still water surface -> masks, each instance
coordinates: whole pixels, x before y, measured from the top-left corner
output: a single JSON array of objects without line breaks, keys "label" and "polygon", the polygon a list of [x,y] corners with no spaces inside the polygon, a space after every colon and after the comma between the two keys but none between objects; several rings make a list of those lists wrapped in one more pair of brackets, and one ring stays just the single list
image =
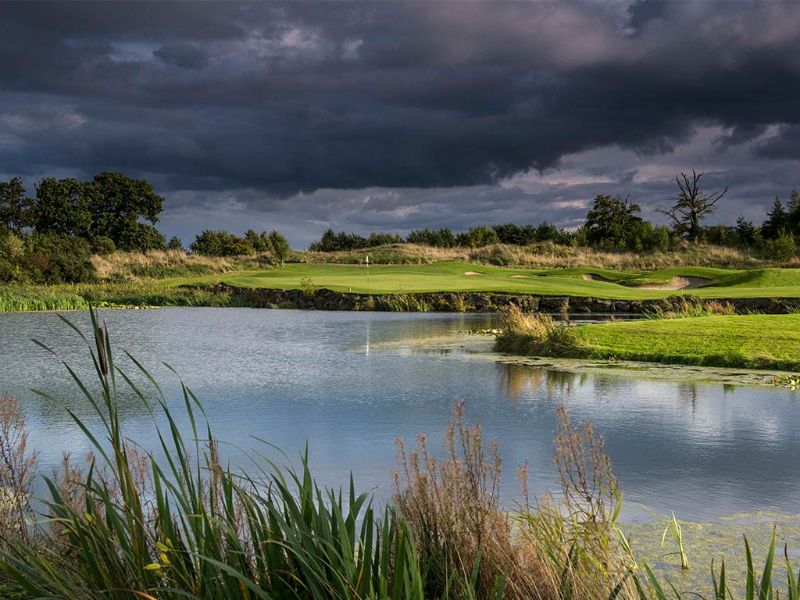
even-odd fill
[{"label": "still water surface", "polygon": [[[539,367],[501,363],[461,351],[425,352],[418,340],[454,334],[465,329],[491,326],[491,315],[464,315],[317,312],[241,309],[181,308],[144,311],[105,311],[120,366],[132,368],[119,350],[125,348],[154,373],[175,405],[180,407],[177,380],[160,362],[168,361],[200,398],[217,437],[231,444],[224,451],[234,466],[248,463],[243,448],[259,447],[253,436],[270,441],[295,458],[308,441],[313,470],[326,485],[344,485],[351,470],[358,486],[384,498],[392,491],[390,472],[396,461],[395,438],[413,440],[420,431],[429,433],[434,447],[440,447],[441,434],[454,402],[464,400],[468,419],[481,422],[486,436],[498,442],[505,466],[504,500],[511,505],[517,495],[516,470],[527,459],[532,487],[539,492],[555,485],[551,454],[555,406],[565,404],[574,420],[590,420],[606,438],[607,448],[624,487],[627,519],[645,519],[674,510],[680,518],[706,520],[733,513],[761,510],[797,513],[800,478],[795,459],[800,455],[800,394],[772,387],[740,387],[643,379],[616,374],[580,375]],[[29,341],[42,339],[71,364],[85,363],[86,351],[75,334],[52,313],[0,314],[0,391],[20,396],[31,430],[31,444],[40,449],[43,466],[55,465],[64,451],[82,456],[89,448],[62,405],[42,400],[29,390],[36,387],[56,394],[89,422],[94,418],[56,359]],[[122,407],[128,436],[147,449],[157,446],[152,416],[138,401],[129,398]],[[72,313],[69,318],[84,327],[89,323],[87,313]]]}]

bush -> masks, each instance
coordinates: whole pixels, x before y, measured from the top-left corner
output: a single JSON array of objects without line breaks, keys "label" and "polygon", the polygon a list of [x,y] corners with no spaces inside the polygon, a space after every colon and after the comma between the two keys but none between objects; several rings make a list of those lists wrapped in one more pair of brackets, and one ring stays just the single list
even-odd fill
[{"label": "bush", "polygon": [[196,237],[195,241],[191,244],[190,248],[193,253],[209,256],[230,256],[251,255],[255,253],[255,249],[250,241],[246,239],[240,238],[224,230],[205,230]]},{"label": "bush", "polygon": [[768,259],[779,261],[785,261],[790,259],[797,254],[797,246],[794,237],[790,234],[784,232],[774,239],[765,240],[764,253]]},{"label": "bush", "polygon": [[487,226],[480,226],[469,229],[467,232],[460,233],[457,237],[458,245],[473,248],[477,248],[499,243],[500,241],[498,235],[495,230]]},{"label": "bush", "polygon": [[449,228],[441,228],[436,230],[426,229],[411,231],[406,238],[407,243],[437,247],[442,248],[451,248],[457,245],[456,237]]},{"label": "bush", "polygon": [[95,254],[103,256],[111,254],[116,251],[116,246],[111,238],[103,236],[92,239],[92,249]]},{"label": "bush", "polygon": [[177,251],[184,251],[183,243],[180,237],[176,236],[172,236],[167,243],[167,249]]},{"label": "bush", "polygon": [[97,275],[91,260],[92,253],[90,245],[86,240],[79,238],[71,238],[54,234],[32,235],[27,241],[28,248],[25,259],[26,269],[32,281],[36,283],[77,283],[94,281]]},{"label": "bush", "polygon": [[164,250],[166,247],[166,241],[163,235],[154,226],[137,222],[136,224],[127,228],[122,234],[117,245],[121,250],[141,252],[143,253],[152,250]]}]

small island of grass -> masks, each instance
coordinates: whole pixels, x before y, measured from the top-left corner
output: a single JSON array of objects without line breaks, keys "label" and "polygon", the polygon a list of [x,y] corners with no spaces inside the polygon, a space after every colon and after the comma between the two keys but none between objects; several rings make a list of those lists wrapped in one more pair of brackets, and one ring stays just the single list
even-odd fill
[{"label": "small island of grass", "polygon": [[512,307],[505,315],[501,333],[497,336],[496,349],[504,352],[542,356],[646,361],[662,363],[793,371],[800,371],[800,314],[780,315],[715,315],[696,317],[653,319],[629,322],[612,322],[576,327],[554,321],[550,316],[534,314],[527,315]]}]

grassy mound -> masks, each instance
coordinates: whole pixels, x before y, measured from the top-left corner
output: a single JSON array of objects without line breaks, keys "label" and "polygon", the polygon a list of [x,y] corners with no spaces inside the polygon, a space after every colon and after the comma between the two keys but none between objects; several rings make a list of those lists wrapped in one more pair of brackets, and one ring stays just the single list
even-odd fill
[{"label": "grassy mound", "polygon": [[555,327],[570,332],[568,350],[554,346],[548,341],[554,334],[542,335],[536,332],[541,328],[541,317],[536,315],[519,315],[506,320],[507,328],[497,339],[497,349],[501,351],[543,356],[560,356],[645,361],[676,364],[796,371],[800,370],[800,314],[788,315],[748,315],[728,316],[722,315],[627,322],[612,322],[573,328],[556,324]]}]

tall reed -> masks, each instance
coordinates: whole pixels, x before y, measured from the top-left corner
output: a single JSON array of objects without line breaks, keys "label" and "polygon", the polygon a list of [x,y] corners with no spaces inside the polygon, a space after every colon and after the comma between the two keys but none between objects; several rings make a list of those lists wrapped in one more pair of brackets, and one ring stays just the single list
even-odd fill
[{"label": "tall reed", "polygon": [[[305,455],[300,473],[280,468],[263,458],[252,475],[235,473],[222,465],[212,433],[194,393],[181,383],[183,412],[191,427],[187,437],[180,429],[176,415],[153,377],[131,356],[134,365],[149,384],[147,391],[114,362],[107,330],[91,312],[93,336],[85,338],[79,329],[64,319],[85,341],[99,382],[98,394],[65,362],[68,373],[87,399],[100,425],[98,431],[71,411],[67,411],[94,449],[96,456],[77,479],[68,498],[56,480],[47,477],[46,519],[36,524],[37,543],[4,544],[0,549],[0,570],[31,597],[68,598],[308,598],[422,598],[422,574],[411,531],[388,509],[378,514],[365,494],[356,494],[352,480],[347,494],[319,488],[310,473]],[[156,426],[163,462],[149,452],[143,460],[126,440],[117,402],[122,389],[135,395],[166,427]]]}]

